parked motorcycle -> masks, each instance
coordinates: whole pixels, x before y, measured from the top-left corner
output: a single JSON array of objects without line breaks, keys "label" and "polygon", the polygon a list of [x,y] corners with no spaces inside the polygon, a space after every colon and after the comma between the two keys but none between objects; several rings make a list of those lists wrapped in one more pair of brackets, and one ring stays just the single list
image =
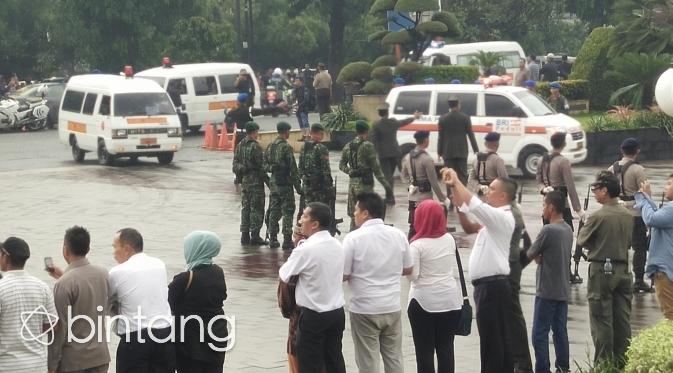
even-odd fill
[{"label": "parked motorcycle", "polygon": [[286,114],[288,113],[288,105],[287,101],[283,99],[285,92],[278,92],[277,88],[273,84],[266,87],[264,99],[262,101],[262,109],[279,109],[272,114],[273,117],[277,117],[281,111]]},{"label": "parked motorcycle", "polygon": [[44,98],[29,98],[8,96],[0,99],[0,129],[4,128],[18,130],[26,130],[35,131],[44,129],[47,125],[47,120],[49,109]]}]

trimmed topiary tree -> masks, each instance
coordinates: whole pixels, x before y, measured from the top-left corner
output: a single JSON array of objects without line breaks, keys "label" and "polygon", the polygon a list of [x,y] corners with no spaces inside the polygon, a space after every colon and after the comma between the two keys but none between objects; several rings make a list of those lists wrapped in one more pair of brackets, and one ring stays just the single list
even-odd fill
[{"label": "trimmed topiary tree", "polygon": [[363,89],[363,94],[376,95],[380,95],[388,93],[392,87],[392,82],[385,82],[377,79],[375,80],[371,80],[366,83]]},{"label": "trimmed topiary tree", "polygon": [[575,80],[582,79],[588,81],[588,89],[590,104],[592,109],[601,110],[605,110],[608,106],[610,95],[615,88],[614,82],[604,77],[605,73],[610,67],[610,61],[608,57],[608,53],[611,47],[611,43],[614,32],[614,28],[608,27],[600,27],[593,30],[587,38],[579,51],[578,55],[569,78]]},{"label": "trimmed topiary tree", "polygon": [[343,67],[338,76],[336,81],[338,84],[342,84],[346,82],[362,82],[367,80],[370,78],[372,67],[370,63],[363,61],[359,61],[350,63]]},{"label": "trimmed topiary tree", "polygon": [[412,82],[414,74],[422,70],[423,66],[420,63],[412,61],[405,61],[407,62],[402,62],[398,64],[395,68],[395,75],[403,77],[407,82]]},{"label": "trimmed topiary tree", "polygon": [[391,55],[383,55],[377,58],[376,58],[372,64],[372,67],[388,66],[392,67],[396,66],[398,62],[395,56]]},{"label": "trimmed topiary tree", "polygon": [[468,84],[473,83],[479,76],[479,72],[477,66],[445,65],[447,66],[431,66],[433,67],[424,66],[419,70],[414,73],[410,82],[412,84],[423,84],[425,78],[433,78],[437,84],[449,84],[452,80],[457,79],[461,81],[461,83]]}]

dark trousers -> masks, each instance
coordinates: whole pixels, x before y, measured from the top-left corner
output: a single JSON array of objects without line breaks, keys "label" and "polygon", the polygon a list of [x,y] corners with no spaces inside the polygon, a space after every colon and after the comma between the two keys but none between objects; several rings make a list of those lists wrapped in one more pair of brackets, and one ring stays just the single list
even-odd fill
[{"label": "dark trousers", "polygon": [[522,310],[519,297],[522,268],[521,263],[518,261],[510,261],[510,273],[508,277],[511,289],[510,304],[508,308],[509,324],[511,327],[511,347],[513,359],[513,364],[517,373],[532,372],[532,362],[528,342],[526,323]]},{"label": "dark trousers", "polygon": [[634,251],[632,266],[636,281],[643,280],[645,271],[645,263],[646,265],[648,247],[647,240],[647,228],[641,216],[639,216],[634,218],[634,222],[632,234],[632,247]]},{"label": "dark trousers", "polygon": [[[416,356],[417,370],[418,373],[453,373],[455,365],[454,350],[454,342],[455,330],[460,314],[460,310],[433,313],[425,311],[415,299],[412,299],[410,303],[407,311],[412,330],[412,333]],[[434,365],[435,357],[435,352],[437,356],[437,371]]]},{"label": "dark trousers", "polygon": [[321,313],[301,307],[297,328],[296,343],[296,353],[299,364],[299,373],[313,373],[320,372],[324,367],[327,373],[346,373],[344,358],[342,354],[342,338],[345,325],[345,316],[343,308]]},{"label": "dark trousers", "polygon": [[413,201],[409,201],[408,206],[408,220],[409,226],[408,239],[411,240],[411,239],[416,233],[416,231],[414,227],[414,219],[415,211],[417,206],[420,202]]},{"label": "dark trousers", "polygon": [[474,290],[473,294],[476,308],[476,318],[480,342],[481,373],[513,373],[513,364],[510,333],[506,308],[510,301],[511,293],[510,287],[507,277],[493,281],[483,282],[485,278],[473,282]]},{"label": "dark trousers", "polygon": [[567,323],[568,303],[564,301],[559,301],[535,297],[534,318],[532,332],[532,340],[536,358],[535,373],[550,373],[549,346],[549,336],[550,328],[553,333],[553,338],[556,360],[555,367],[563,371],[569,371],[570,367],[569,360],[569,344],[567,330]]},{"label": "dark trousers", "polygon": [[391,188],[390,191],[390,195],[387,191],[385,198],[388,200],[394,200],[394,180],[393,176],[396,168],[398,164],[398,157],[379,157],[382,172],[385,178],[388,182]]},{"label": "dark trousers", "polygon": [[330,112],[330,89],[322,88],[320,89],[316,89],[316,108],[318,112],[320,118],[322,119],[323,115]]},{"label": "dark trousers", "polygon": [[154,340],[162,340],[168,338],[171,333],[171,328],[166,328],[162,329],[152,329],[153,339],[146,328],[136,332],[130,333],[129,343],[126,340],[126,335],[122,335],[116,354],[116,373],[173,373],[176,368],[175,347],[173,342],[158,343]]},{"label": "dark trousers", "polygon": [[[467,185],[468,175],[467,162],[467,158],[444,158],[444,166],[455,170],[460,180],[463,185]],[[447,196],[450,196],[451,192],[450,188],[447,185]]]},{"label": "dark trousers", "polygon": [[186,356],[178,355],[177,364],[177,373],[223,373],[223,364],[217,364],[209,363],[197,360],[190,359]]}]

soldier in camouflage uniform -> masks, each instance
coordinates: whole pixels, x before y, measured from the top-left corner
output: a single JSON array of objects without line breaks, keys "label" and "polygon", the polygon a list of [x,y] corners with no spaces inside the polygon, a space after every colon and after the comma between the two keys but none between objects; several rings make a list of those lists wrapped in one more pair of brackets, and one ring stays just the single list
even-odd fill
[{"label": "soldier in camouflage uniform", "polygon": [[392,195],[392,190],[382,172],[374,145],[367,140],[369,129],[368,123],[359,119],[356,123],[356,129],[357,137],[346,145],[343,149],[339,167],[341,171],[349,175],[349,188],[347,214],[351,219],[350,227],[351,231],[355,229],[355,223],[353,217],[355,201],[355,197],[362,192],[373,192],[374,182],[374,176],[384,187],[386,191],[386,195]]},{"label": "soldier in camouflage uniform", "polygon": [[292,146],[287,142],[291,125],[285,122],[278,122],[277,127],[278,137],[268,146],[264,154],[264,161],[265,171],[271,174],[269,185],[270,193],[270,199],[267,214],[268,219],[267,224],[269,236],[269,246],[277,249],[280,245],[277,236],[279,229],[278,222],[282,215],[283,220],[282,229],[284,240],[282,246],[283,250],[289,250],[293,248],[292,235],[293,220],[295,209],[295,199],[293,188],[301,195],[301,184],[296,165]]},{"label": "soldier in camouflage uniform", "polygon": [[263,224],[264,216],[265,193],[264,184],[268,177],[263,168],[263,152],[257,140],[258,136],[259,126],[254,122],[248,122],[245,126],[247,135],[239,144],[235,150],[232,168],[237,178],[241,179],[242,204],[240,229],[241,233],[241,244],[246,245],[265,245],[269,243],[262,239],[259,234]]},{"label": "soldier in camouflage uniform", "polygon": [[303,197],[306,205],[312,202],[321,202],[330,206],[334,193],[333,186],[333,182],[329,160],[329,152],[326,146],[322,142],[324,135],[324,127],[320,124],[312,124],[310,131],[310,138],[304,144],[301,150],[298,167],[302,181]]}]

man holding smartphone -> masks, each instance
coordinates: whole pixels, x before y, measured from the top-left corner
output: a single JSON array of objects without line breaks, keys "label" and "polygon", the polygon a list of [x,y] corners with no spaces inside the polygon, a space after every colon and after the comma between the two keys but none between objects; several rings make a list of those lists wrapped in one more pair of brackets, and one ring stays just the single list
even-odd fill
[{"label": "man holding smartphone", "polygon": [[96,324],[92,332],[89,320],[95,321],[103,318],[107,315],[108,285],[108,273],[105,268],[90,264],[86,256],[90,250],[90,234],[84,227],[75,226],[66,230],[63,245],[63,256],[68,265],[65,271],[55,266],[51,257],[45,258],[45,268],[50,276],[58,280],[54,286],[54,300],[59,320],[59,325],[54,334],[54,341],[49,347],[48,366],[49,372],[77,372],[98,373],[107,372],[110,360],[107,342],[105,325]]}]

